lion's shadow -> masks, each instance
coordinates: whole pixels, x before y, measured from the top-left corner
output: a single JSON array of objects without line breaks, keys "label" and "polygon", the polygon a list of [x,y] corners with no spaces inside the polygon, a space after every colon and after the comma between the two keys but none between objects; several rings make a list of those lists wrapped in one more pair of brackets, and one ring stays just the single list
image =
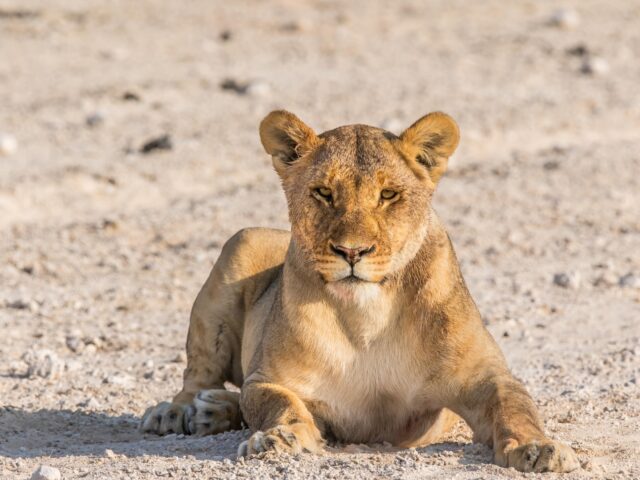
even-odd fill
[{"label": "lion's shadow", "polygon": [[[250,436],[248,430],[230,431],[222,434],[204,437],[196,437],[171,435],[163,437],[142,434],[138,430],[139,417],[129,414],[114,416],[105,413],[80,411],[43,409],[32,411],[11,407],[2,407],[0,411],[0,456],[15,458],[86,456],[104,457],[108,449],[116,455],[132,457],[149,455],[153,456],[176,457],[189,456],[201,460],[214,460],[235,459],[238,445]],[[488,448],[475,444],[452,442],[444,442],[417,449],[419,455],[434,456],[467,465],[491,463],[491,453]],[[398,454],[396,461],[411,463],[411,451],[395,448],[376,448],[375,446],[360,448],[334,446],[328,449],[348,463],[350,455],[363,455],[377,453]]]},{"label": "lion's shadow", "polygon": [[12,458],[29,458],[43,456],[57,457],[74,456],[104,456],[107,449],[112,451],[116,455],[133,456],[152,455],[178,457],[189,455],[198,459],[221,460],[235,457],[237,446],[248,437],[248,430],[227,432],[223,434],[199,438],[195,437],[170,435],[163,437],[142,434],[138,430],[139,417],[129,414],[114,416],[105,413],[80,411],[43,409],[32,411],[11,407],[0,408],[0,456]]}]

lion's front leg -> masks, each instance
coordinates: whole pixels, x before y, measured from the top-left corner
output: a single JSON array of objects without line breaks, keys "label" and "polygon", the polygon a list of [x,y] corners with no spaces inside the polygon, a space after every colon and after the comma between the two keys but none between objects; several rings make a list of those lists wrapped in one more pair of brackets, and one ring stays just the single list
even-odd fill
[{"label": "lion's front leg", "polygon": [[240,404],[245,420],[253,432],[251,437],[240,445],[237,456],[246,456],[268,451],[274,451],[282,453],[320,452],[324,446],[324,442],[311,414],[301,399],[293,392],[281,386],[272,383],[249,381],[242,388]]},{"label": "lion's front leg", "polygon": [[580,467],[576,454],[571,447],[549,439],[544,433],[533,401],[522,384],[503,368],[486,368],[486,374],[479,377],[472,377],[462,389],[458,405],[458,411],[474,430],[474,439],[487,443],[493,446],[496,463],[502,466],[511,467],[524,472],[569,472]]}]

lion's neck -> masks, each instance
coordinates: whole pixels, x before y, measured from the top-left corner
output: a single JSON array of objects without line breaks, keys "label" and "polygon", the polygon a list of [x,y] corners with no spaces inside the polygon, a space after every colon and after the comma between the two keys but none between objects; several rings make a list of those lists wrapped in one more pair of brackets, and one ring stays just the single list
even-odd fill
[{"label": "lion's neck", "polygon": [[356,348],[367,348],[379,338],[402,321],[403,316],[415,316],[416,310],[434,308],[447,298],[461,279],[454,253],[444,228],[434,214],[428,233],[414,256],[405,267],[384,284],[338,282],[327,284],[306,268],[301,255],[297,254],[295,243],[291,243],[285,262],[281,298],[287,320],[302,328],[332,328]]},{"label": "lion's neck", "polygon": [[306,321],[309,328],[334,329],[336,335],[342,336],[355,348],[366,348],[397,320],[399,301],[395,283],[382,284],[362,282],[357,283],[339,282],[327,284],[304,268],[295,252],[295,244],[291,243],[285,263],[283,275],[283,288],[281,292],[285,315],[293,322]]}]

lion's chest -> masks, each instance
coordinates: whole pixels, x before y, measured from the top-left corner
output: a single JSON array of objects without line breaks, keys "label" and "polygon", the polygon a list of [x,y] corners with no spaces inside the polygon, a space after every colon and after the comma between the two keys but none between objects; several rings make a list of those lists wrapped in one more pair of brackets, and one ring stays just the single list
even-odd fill
[{"label": "lion's chest", "polygon": [[415,355],[400,341],[379,341],[365,348],[348,348],[334,344],[330,355],[323,358],[317,369],[300,388],[300,394],[315,407],[315,414],[321,417],[338,440],[350,442],[376,442],[387,441],[397,444],[417,435],[416,429],[420,430],[421,418],[429,408],[429,400],[421,380],[423,376]]}]

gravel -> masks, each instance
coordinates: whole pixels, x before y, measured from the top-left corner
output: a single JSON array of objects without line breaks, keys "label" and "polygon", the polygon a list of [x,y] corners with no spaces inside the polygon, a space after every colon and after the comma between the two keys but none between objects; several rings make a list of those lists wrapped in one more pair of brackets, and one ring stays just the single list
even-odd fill
[{"label": "gravel", "polygon": [[[24,480],[41,464],[57,468],[65,479],[246,478],[457,478],[523,478],[519,473],[492,465],[490,449],[473,443],[471,432],[461,424],[440,444],[412,451],[394,451],[387,446],[334,445],[324,454],[235,460],[236,447],[249,435],[245,430],[204,438],[143,436],[136,427],[147,406],[172,398],[181,388],[189,310],[224,242],[240,228],[255,225],[287,228],[288,218],[280,183],[258,141],[258,123],[270,109],[288,108],[320,132],[347,123],[382,124],[398,133],[430,110],[449,112],[460,123],[461,143],[434,195],[435,207],[449,231],[469,289],[513,371],[534,396],[549,435],[575,447],[584,468],[562,479],[640,478],[640,388],[640,289],[635,287],[640,265],[640,189],[638,65],[640,39],[635,2],[569,1],[561,5],[580,14],[577,26],[542,25],[559,5],[549,0],[531,2],[406,0],[390,9],[386,2],[252,2],[124,2],[25,0],[13,3],[37,16],[0,15],[0,130],[19,140],[19,148],[0,160],[0,466],[0,478]],[[226,77],[245,85],[258,78],[270,86],[267,96],[255,96],[219,88]],[[143,158],[138,147],[163,133],[175,139],[170,150],[153,150]],[[583,60],[604,58],[610,67],[608,75],[582,73]],[[86,128],[85,114],[100,111],[109,114],[98,128]],[[567,288],[552,283],[557,272],[568,276]],[[580,288],[571,288],[573,271],[581,274]],[[581,43],[586,49],[566,54]]]}]

